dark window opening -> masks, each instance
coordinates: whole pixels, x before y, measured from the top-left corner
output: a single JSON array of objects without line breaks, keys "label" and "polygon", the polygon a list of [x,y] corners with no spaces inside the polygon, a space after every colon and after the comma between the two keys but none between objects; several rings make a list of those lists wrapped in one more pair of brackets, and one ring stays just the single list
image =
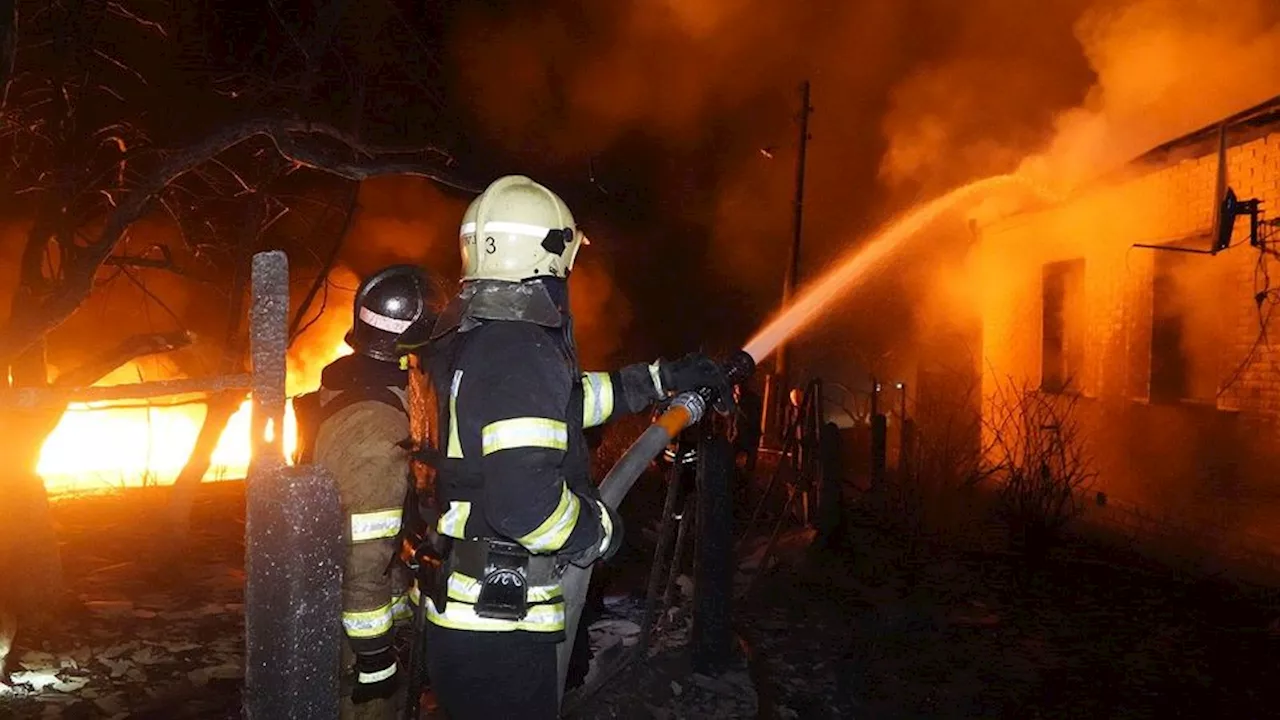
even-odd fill
[{"label": "dark window opening", "polygon": [[1221,380],[1219,368],[1223,326],[1221,315],[1222,300],[1230,292],[1228,263],[1210,257],[1169,251],[1157,251],[1154,260],[1151,349],[1150,398],[1152,402],[1215,402]]},{"label": "dark window opening", "polygon": [[1046,264],[1043,269],[1042,286],[1042,357],[1041,390],[1048,392],[1080,391],[1080,377],[1084,362],[1085,326],[1084,259]]}]

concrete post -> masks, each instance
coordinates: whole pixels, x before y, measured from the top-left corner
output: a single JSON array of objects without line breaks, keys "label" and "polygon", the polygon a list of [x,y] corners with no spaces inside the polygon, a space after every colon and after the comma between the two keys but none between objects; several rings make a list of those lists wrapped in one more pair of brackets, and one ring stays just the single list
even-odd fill
[{"label": "concrete post", "polygon": [[[253,369],[252,456],[246,492],[246,647],[244,717],[248,720],[337,720],[341,639],[339,623],[343,526],[336,486],[331,476],[315,467],[286,468],[283,452],[283,422],[285,403],[285,353],[287,344],[288,264],[283,252],[255,254],[252,269],[253,297],[250,326]],[[273,424],[272,440],[265,439],[268,420]]]}]

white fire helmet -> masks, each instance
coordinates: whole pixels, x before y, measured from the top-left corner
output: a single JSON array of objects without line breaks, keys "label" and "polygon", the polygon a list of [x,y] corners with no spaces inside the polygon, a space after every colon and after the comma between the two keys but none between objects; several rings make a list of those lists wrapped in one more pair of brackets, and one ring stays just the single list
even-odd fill
[{"label": "white fire helmet", "polygon": [[570,210],[561,198],[544,186],[525,176],[509,175],[496,180],[467,207],[460,229],[460,242],[464,280],[498,280],[515,282],[542,276],[566,278],[571,270],[578,250],[587,240],[577,228]]}]

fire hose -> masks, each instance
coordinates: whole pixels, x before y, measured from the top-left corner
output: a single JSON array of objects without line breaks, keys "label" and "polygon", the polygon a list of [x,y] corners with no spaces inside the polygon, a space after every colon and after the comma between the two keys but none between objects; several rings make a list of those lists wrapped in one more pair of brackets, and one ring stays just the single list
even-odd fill
[{"label": "fire hose", "polygon": [[[717,389],[704,387],[679,394],[669,401],[666,410],[631,445],[605,476],[599,487],[600,499],[615,511],[639,478],[657,456],[684,430],[700,421],[709,405],[713,405],[719,398]],[[558,647],[558,687],[562,701],[569,664],[593,568],[569,565],[562,579],[563,595],[565,599],[565,639]],[[755,359],[746,352],[740,349],[728,357],[721,366],[729,385],[742,383],[755,372]]]}]

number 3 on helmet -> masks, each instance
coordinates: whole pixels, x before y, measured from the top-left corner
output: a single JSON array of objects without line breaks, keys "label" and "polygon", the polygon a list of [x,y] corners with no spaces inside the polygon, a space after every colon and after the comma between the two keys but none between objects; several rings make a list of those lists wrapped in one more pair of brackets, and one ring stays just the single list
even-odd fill
[{"label": "number 3 on helmet", "polygon": [[517,282],[536,277],[566,278],[571,270],[579,248],[588,242],[576,226],[572,213],[560,197],[544,186],[525,176],[509,175],[495,181],[467,207],[460,229],[460,242],[463,265],[463,280],[495,280]]}]

